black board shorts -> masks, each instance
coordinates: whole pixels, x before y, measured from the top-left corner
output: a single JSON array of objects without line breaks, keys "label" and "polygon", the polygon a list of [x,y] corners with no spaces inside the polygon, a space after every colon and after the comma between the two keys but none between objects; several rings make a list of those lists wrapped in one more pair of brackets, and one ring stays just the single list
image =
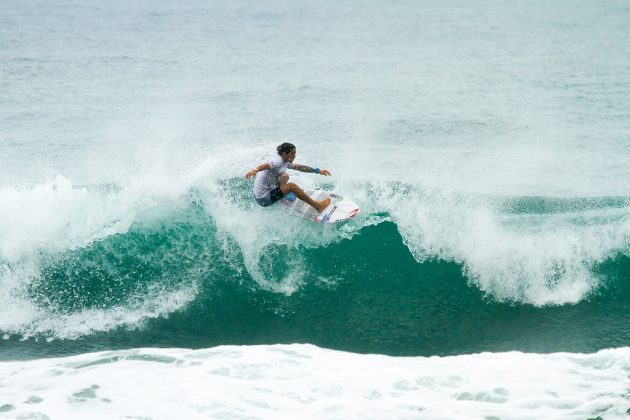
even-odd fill
[{"label": "black board shorts", "polygon": [[279,186],[278,186],[265,196],[261,198],[255,198],[258,203],[258,204],[264,207],[269,206],[283,198],[284,196]]}]

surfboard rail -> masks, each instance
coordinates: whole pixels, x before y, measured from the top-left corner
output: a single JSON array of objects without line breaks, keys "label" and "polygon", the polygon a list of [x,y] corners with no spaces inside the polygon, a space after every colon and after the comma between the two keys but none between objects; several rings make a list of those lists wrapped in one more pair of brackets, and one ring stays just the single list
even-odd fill
[{"label": "surfboard rail", "polygon": [[329,197],[332,199],[330,205],[320,213],[317,213],[314,208],[291,193],[289,194],[280,201],[288,210],[298,216],[324,224],[336,223],[352,219],[361,211],[358,205],[349,199],[336,193],[322,190],[304,190],[314,200],[319,201]]}]

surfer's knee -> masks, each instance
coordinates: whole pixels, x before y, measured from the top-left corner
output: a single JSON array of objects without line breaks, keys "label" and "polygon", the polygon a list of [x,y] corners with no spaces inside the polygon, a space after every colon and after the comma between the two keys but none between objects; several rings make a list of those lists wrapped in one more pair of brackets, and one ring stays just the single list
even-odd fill
[{"label": "surfer's knee", "polygon": [[286,183],[288,181],[289,177],[289,175],[285,173],[281,175],[280,174],[279,181],[281,183]]},{"label": "surfer's knee", "polygon": [[289,191],[294,192],[298,191],[301,189],[296,185],[298,184],[292,183],[286,183],[286,186]]}]

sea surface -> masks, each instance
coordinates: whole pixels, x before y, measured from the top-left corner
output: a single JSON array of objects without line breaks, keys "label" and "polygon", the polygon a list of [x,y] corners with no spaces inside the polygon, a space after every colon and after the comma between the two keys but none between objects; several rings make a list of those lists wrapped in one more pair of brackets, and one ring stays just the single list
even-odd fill
[{"label": "sea surface", "polygon": [[[1,0],[0,5],[0,418],[31,419],[139,418],[288,419],[542,419],[626,418],[630,410],[630,9],[629,1],[404,0],[332,1]],[[258,207],[244,173],[274,154],[277,145],[288,140],[298,146],[295,162],[332,171],[331,178],[292,171],[291,179],[303,187],[331,190],[358,203],[362,212],[346,224],[322,225],[290,215],[280,206]]]}]

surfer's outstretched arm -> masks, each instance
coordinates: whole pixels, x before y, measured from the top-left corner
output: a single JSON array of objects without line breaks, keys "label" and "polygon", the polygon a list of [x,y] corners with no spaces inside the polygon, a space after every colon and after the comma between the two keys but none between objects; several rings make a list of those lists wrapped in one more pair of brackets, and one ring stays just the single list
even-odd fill
[{"label": "surfer's outstretched arm", "polygon": [[254,176],[259,172],[263,170],[271,170],[272,168],[271,164],[266,162],[263,162],[257,166],[246,173],[245,176],[246,178],[250,178]]},{"label": "surfer's outstretched arm", "polygon": [[321,175],[330,176],[331,176],[331,172],[325,169],[313,168],[305,165],[293,164],[292,169],[308,173],[316,173]]}]

